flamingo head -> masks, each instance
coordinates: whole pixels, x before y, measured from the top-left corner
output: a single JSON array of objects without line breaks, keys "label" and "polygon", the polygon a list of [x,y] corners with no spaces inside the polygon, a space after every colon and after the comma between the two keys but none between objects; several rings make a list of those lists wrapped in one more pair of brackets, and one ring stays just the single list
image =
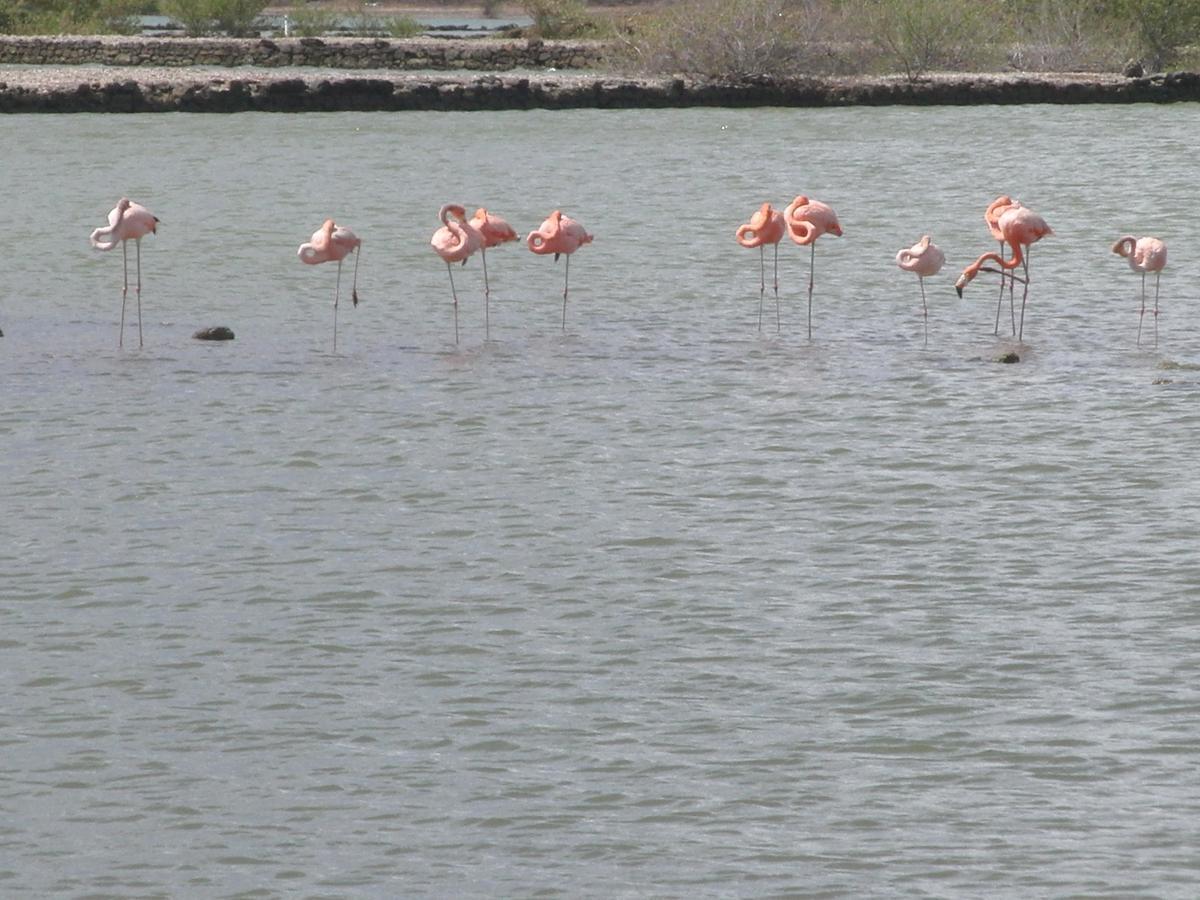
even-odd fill
[{"label": "flamingo head", "polygon": [[965,269],[956,281],[954,286],[959,298],[962,298],[964,289],[978,274],[979,268],[973,264]]}]

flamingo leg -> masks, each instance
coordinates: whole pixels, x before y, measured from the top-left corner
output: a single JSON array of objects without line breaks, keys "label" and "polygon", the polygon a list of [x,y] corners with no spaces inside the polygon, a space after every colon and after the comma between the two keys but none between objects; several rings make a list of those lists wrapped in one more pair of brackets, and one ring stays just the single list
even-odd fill
[{"label": "flamingo leg", "polygon": [[[777,315],[777,335],[781,330],[781,315],[779,295],[778,268],[778,241],[773,245],[774,249],[774,292],[776,301]],[[761,329],[761,314],[760,316],[760,331]]]},{"label": "flamingo leg", "polygon": [[570,254],[566,255],[563,301],[562,329],[565,333],[567,301],[569,284],[569,266]]},{"label": "flamingo leg", "polygon": [[928,346],[928,313],[926,297],[923,284],[923,276],[919,276],[919,281],[921,292],[923,308],[924,330],[924,346]]},{"label": "flamingo leg", "polygon": [[458,302],[452,274],[452,268],[448,260],[446,264],[452,291],[452,296],[454,311],[455,337],[456,346],[459,342],[458,307]]},{"label": "flamingo leg", "polygon": [[357,294],[357,276],[361,254],[361,246],[355,250],[355,267],[353,275],[352,292],[352,304],[356,307],[359,302],[359,298]]},{"label": "flamingo leg", "polygon": [[815,241],[811,244],[810,261],[810,276],[808,288],[808,339],[811,340],[812,336],[812,300],[814,283],[815,255]]},{"label": "flamingo leg", "polygon": [[136,272],[136,292],[138,319],[139,341],[139,348],[143,347],[142,319],[141,304],[141,285],[140,262],[140,238],[135,240]]},{"label": "flamingo leg", "polygon": [[481,254],[485,284],[485,340],[490,341],[490,288],[488,280],[486,261],[486,249],[481,247]]},{"label": "flamingo leg", "polygon": [[1159,285],[1160,273],[1156,273],[1155,294],[1154,319],[1155,327],[1155,347],[1157,350],[1158,342],[1158,326],[1159,304]]},{"label": "flamingo leg", "polygon": [[[1005,286],[1005,276],[1003,268],[1001,274],[1000,284],[994,331],[994,335],[998,336],[998,331]],[[1005,245],[1002,240],[1000,243],[1000,255],[1002,259]]]},{"label": "flamingo leg", "polygon": [[762,245],[760,245],[760,302],[758,312],[758,328],[761,334],[762,328],[763,305],[765,292],[765,251]]},{"label": "flamingo leg", "polygon": [[342,260],[338,260],[338,267],[337,278],[335,284],[335,295],[333,307],[333,352],[336,353],[337,345],[337,327],[338,311],[340,295],[340,278],[342,267]]},{"label": "flamingo leg", "polygon": [[1029,283],[1028,262],[1029,250],[1027,247],[1022,261],[1025,277],[1025,279],[1018,337],[1020,343],[1023,339],[1023,323],[1028,292]]},{"label": "flamingo leg", "polygon": [[1142,325],[1145,312],[1145,272],[1142,273],[1141,298],[1141,307],[1139,313],[1139,326],[1137,336],[1137,346],[1140,346],[1140,337],[1142,329]]},{"label": "flamingo leg", "polygon": [[123,258],[123,275],[122,304],[120,321],[119,340],[119,348],[123,346],[123,335],[125,316],[125,311],[128,287],[127,258],[127,242],[122,240]]}]

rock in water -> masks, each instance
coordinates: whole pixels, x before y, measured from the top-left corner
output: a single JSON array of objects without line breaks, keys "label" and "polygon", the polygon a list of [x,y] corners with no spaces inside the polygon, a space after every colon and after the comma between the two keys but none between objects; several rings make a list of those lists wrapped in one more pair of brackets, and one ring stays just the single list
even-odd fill
[{"label": "rock in water", "polygon": [[1020,356],[1015,352],[1010,352],[996,357],[996,361],[1000,363],[1011,364],[1020,362]]},{"label": "rock in water", "polygon": [[229,328],[225,326],[215,326],[199,330],[194,333],[193,337],[199,340],[214,341],[222,341],[233,340],[235,336],[234,332]]}]

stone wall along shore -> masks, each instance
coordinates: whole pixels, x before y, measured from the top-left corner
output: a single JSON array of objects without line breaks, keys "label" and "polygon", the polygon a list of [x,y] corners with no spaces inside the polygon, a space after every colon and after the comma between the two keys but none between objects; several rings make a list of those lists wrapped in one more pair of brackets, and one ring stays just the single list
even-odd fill
[{"label": "stone wall along shore", "polygon": [[706,80],[675,78],[637,78],[573,74],[452,76],[378,72],[368,76],[297,75],[304,70],[246,69],[197,76],[193,70],[133,68],[120,69],[35,67],[0,71],[0,112],[234,112],[395,111],[426,110],[443,111],[601,108],[734,107],[769,106],[800,107],[913,105],[1050,104],[1200,101],[1200,73],[1178,73],[1141,79],[1116,76],[942,76],[913,84],[901,78]]},{"label": "stone wall along shore", "polygon": [[30,37],[0,36],[0,64],[33,65],[86,65],[184,67],[193,66],[320,67],[355,70],[370,69],[399,70],[448,70],[581,69],[601,65],[605,44],[594,41],[548,41],[532,40],[415,38],[409,39],[316,38],[243,39],[163,37]]}]

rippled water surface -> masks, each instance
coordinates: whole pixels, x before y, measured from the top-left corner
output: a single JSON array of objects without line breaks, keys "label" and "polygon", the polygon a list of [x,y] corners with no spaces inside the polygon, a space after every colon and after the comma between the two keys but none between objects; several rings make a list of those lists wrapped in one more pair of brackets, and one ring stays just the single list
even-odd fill
[{"label": "rippled water surface", "polygon": [[[292,896],[1196,896],[1200,880],[1200,560],[1197,556],[1200,366],[1194,159],[1200,107],[1131,107],[4,118],[0,183],[11,225],[0,304],[0,658],[7,690],[0,712],[0,894],[13,897]],[[492,341],[485,341],[480,260],[455,270],[463,340],[455,347],[447,270],[427,247],[440,203],[490,206],[525,232],[560,207],[597,236],[572,259],[566,333],[560,325],[564,265],[512,244],[489,253]],[[980,214],[1003,191],[1043,213],[1057,233],[1034,248],[1023,346],[994,335],[994,275],[954,296],[953,273],[991,245]],[[780,246],[781,328],[757,329],[759,254],[736,246],[732,232],[765,199],[781,206],[802,190],[835,206],[846,234],[817,243],[813,340],[805,335],[806,248]],[[145,349],[131,327],[119,351],[121,255],[90,250],[86,237],[123,193],[149,205],[164,223],[143,245]],[[358,307],[340,306],[338,353],[330,351],[335,268],[301,266],[294,250],[329,214],[364,236]],[[1138,279],[1107,247],[1125,231],[1169,240],[1156,349],[1151,316],[1137,348]],[[947,271],[929,281],[929,341],[924,347],[917,282],[892,257],[926,232],[947,251]],[[221,323],[238,333],[230,344],[197,343],[191,332]]]}]

